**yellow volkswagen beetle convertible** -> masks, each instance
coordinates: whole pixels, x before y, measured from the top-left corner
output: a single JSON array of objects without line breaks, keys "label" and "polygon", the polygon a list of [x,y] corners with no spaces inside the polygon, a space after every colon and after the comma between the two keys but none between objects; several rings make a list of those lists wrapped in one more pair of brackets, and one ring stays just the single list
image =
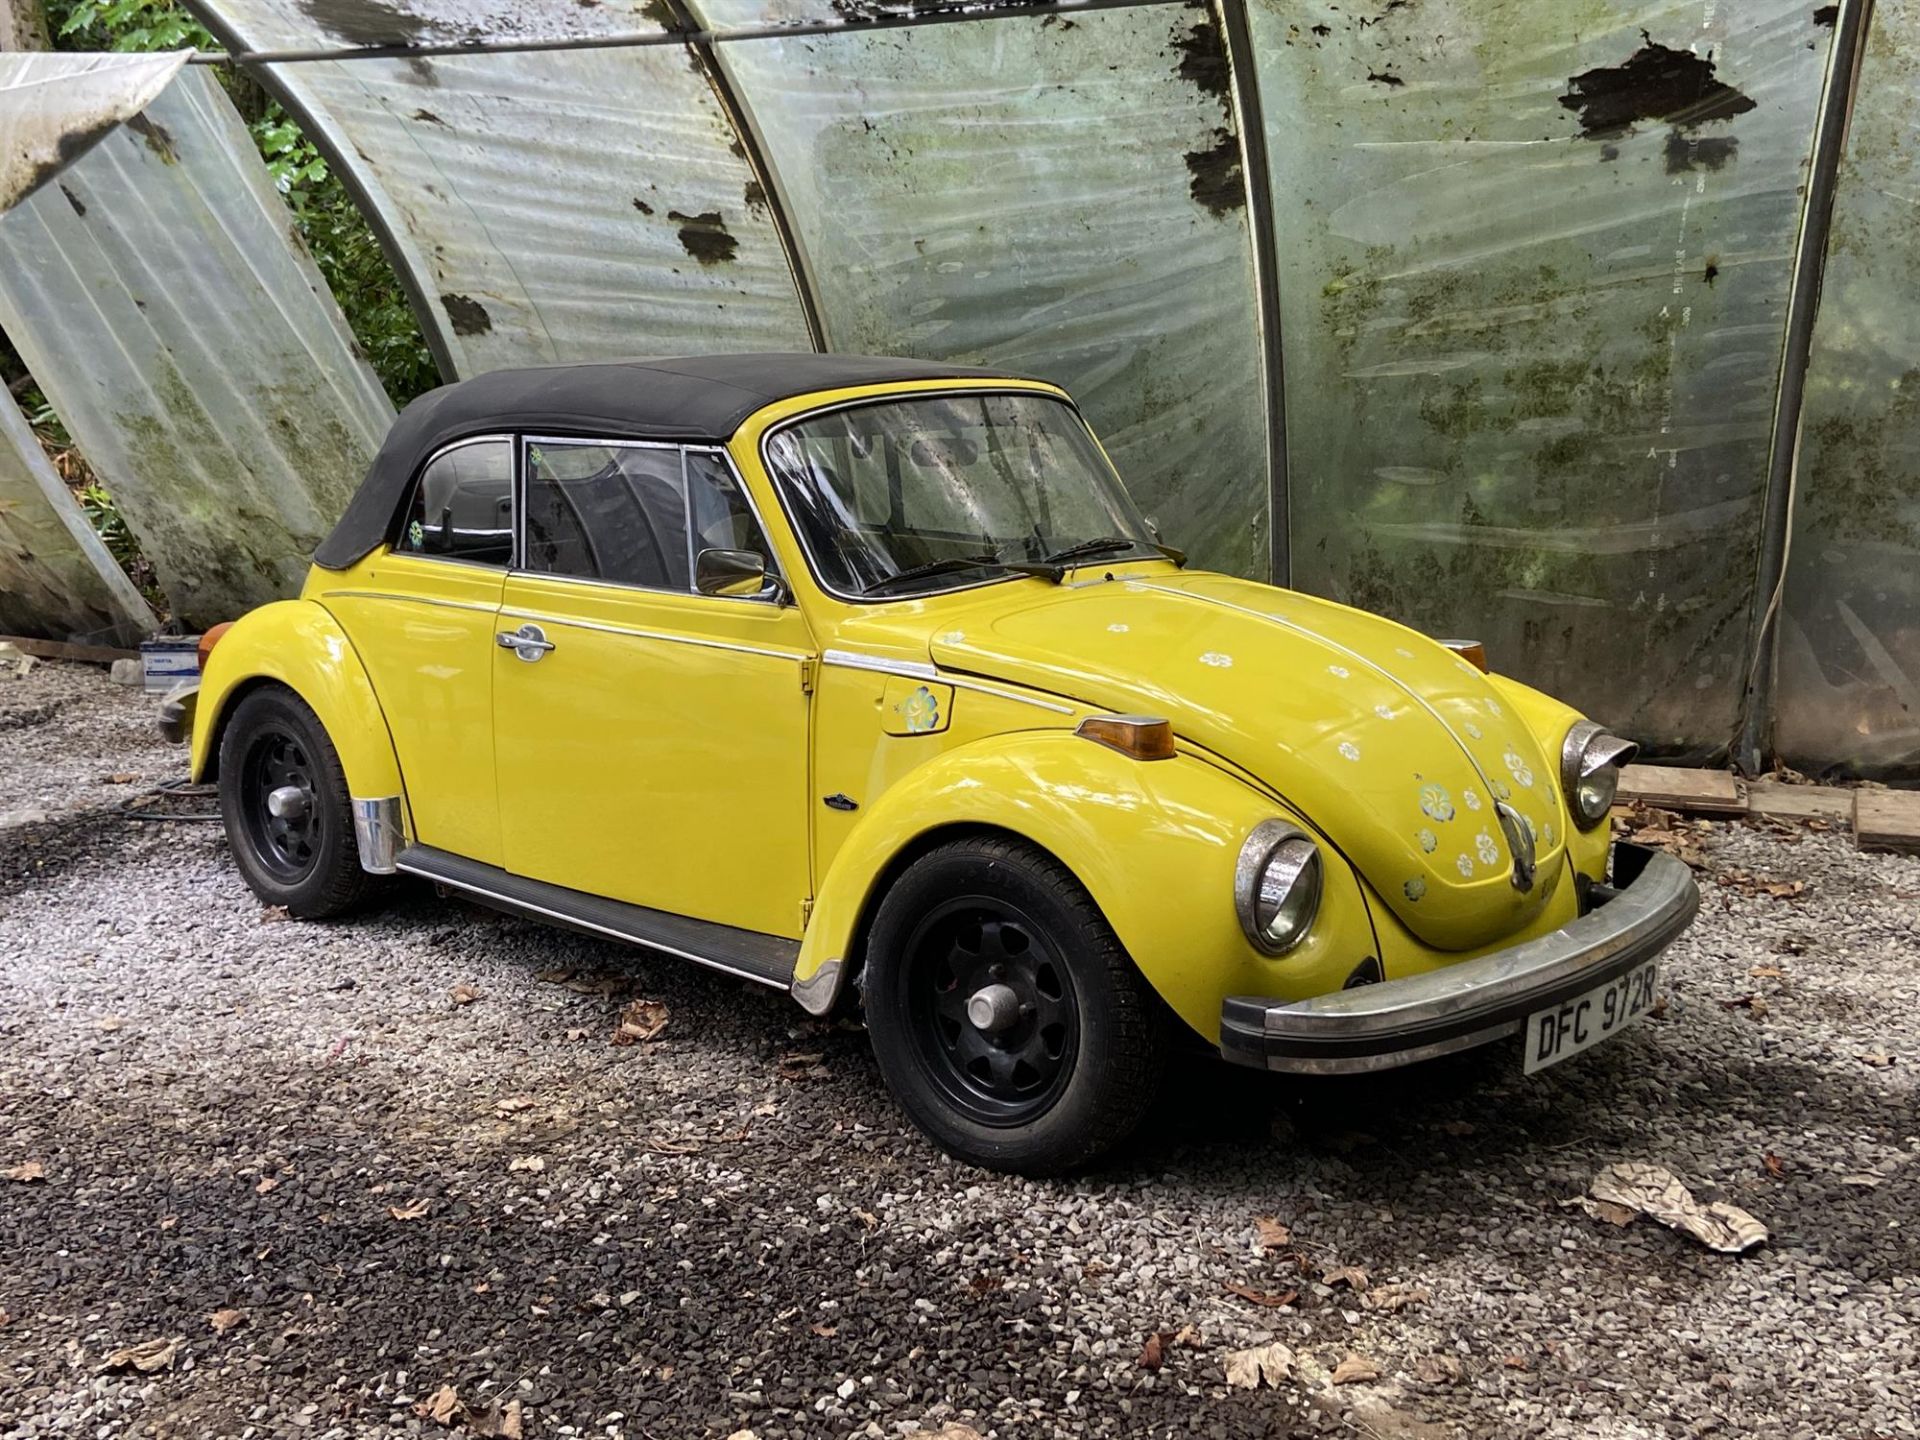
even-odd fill
[{"label": "yellow volkswagen beetle convertible", "polygon": [[789,992],[815,1016],[859,1004],[889,1090],[920,1128],[955,1155],[984,1166],[1041,1174],[1085,1164],[1135,1128],[1183,1031],[1245,1065],[1317,1074],[1383,1069],[1521,1033],[1529,1071],[1614,1034],[1651,1003],[1656,956],[1692,919],[1698,895],[1679,861],[1609,843],[1608,810],[1630,746],[1549,697],[1488,672],[1481,650],[1283,589],[1188,568],[1143,519],[1068,395],[1051,385],[981,370],[841,356],[776,355],[558,366],[488,374],[434,391],[406,408],[296,599],[250,612],[212,646],[190,715],[194,778],[217,777],[233,858],[260,899],[307,918],[341,913],[398,870],[520,913],[643,945]]}]

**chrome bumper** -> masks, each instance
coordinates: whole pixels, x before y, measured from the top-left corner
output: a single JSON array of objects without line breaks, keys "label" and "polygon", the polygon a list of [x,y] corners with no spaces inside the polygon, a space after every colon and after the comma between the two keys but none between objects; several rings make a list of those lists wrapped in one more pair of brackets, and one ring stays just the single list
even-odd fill
[{"label": "chrome bumper", "polygon": [[1221,1051],[1228,1060],[1273,1070],[1316,1075],[1380,1071],[1479,1045],[1519,1032],[1528,1016],[1629,971],[1667,947],[1691,922],[1700,901],[1689,867],[1670,855],[1616,842],[1613,870],[1621,888],[1594,886],[1592,911],[1549,935],[1427,973],[1289,1003],[1258,997],[1230,997],[1223,1003]]}]

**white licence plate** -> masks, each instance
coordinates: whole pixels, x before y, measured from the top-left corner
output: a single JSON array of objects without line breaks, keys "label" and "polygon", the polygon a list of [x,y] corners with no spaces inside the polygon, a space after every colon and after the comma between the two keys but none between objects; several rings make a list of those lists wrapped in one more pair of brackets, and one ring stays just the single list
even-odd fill
[{"label": "white licence plate", "polygon": [[1532,1074],[1586,1050],[1632,1023],[1653,1006],[1658,961],[1650,960],[1616,979],[1574,996],[1554,1008],[1538,1011],[1529,1017],[1526,1028],[1523,1073]]}]

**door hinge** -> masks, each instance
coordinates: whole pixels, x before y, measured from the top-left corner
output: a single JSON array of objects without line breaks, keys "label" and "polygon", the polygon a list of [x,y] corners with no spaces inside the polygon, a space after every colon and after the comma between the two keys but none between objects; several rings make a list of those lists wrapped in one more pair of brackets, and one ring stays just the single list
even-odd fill
[{"label": "door hinge", "polygon": [[800,905],[801,918],[800,922],[803,933],[809,924],[815,902],[810,898],[801,900]]},{"label": "door hinge", "polygon": [[810,695],[814,692],[817,661],[812,657],[802,657],[799,662],[799,677],[800,685],[803,695]]}]

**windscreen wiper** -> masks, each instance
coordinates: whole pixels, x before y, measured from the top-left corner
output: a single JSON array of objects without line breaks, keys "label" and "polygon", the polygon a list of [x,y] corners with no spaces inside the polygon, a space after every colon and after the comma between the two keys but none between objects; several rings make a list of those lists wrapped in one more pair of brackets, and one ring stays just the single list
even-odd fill
[{"label": "windscreen wiper", "polygon": [[1186,558],[1184,552],[1152,541],[1123,536],[1108,536],[1086,540],[1045,555],[1036,563],[1053,566],[1060,566],[1078,560],[1140,547],[1153,549],[1177,565],[1184,565]]},{"label": "windscreen wiper", "polygon": [[984,568],[1017,569],[1014,565],[1004,562],[989,551],[978,554],[943,558],[912,566],[870,584],[861,591],[863,597],[911,580],[935,576],[966,569]]}]

